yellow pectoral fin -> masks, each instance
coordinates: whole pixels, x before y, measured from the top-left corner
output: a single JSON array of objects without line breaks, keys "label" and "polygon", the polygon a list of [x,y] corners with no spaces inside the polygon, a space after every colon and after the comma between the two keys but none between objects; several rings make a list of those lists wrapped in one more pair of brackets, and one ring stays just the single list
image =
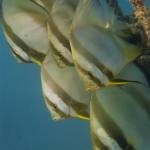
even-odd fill
[{"label": "yellow pectoral fin", "polygon": [[32,61],[40,66],[42,65],[42,62],[41,62],[36,59],[32,57],[31,58]]},{"label": "yellow pectoral fin", "polygon": [[83,120],[88,120],[89,122],[90,118],[89,117],[81,115],[77,115],[74,117],[76,117]]},{"label": "yellow pectoral fin", "polygon": [[108,86],[119,85],[126,85],[131,83],[135,83],[142,84],[141,82],[135,81],[125,80],[119,79],[115,79],[117,80],[110,81],[108,84]]},{"label": "yellow pectoral fin", "polygon": [[117,82],[113,81],[115,82],[111,81],[108,83],[108,86],[119,85],[125,85],[130,83],[132,82]]}]

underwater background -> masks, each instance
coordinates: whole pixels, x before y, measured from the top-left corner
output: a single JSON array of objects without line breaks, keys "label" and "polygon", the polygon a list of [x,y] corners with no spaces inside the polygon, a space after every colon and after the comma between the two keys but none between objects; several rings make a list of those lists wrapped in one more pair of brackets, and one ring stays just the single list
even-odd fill
[{"label": "underwater background", "polygon": [[[0,69],[1,67],[0,76],[0,150],[56,150],[91,150],[92,148],[89,129],[89,125],[87,121],[81,121],[76,119],[72,119],[61,121],[52,121],[49,113],[43,101],[40,76],[40,68],[36,65],[32,64],[28,65],[24,64],[20,64],[16,62],[12,55],[2,32],[2,28],[0,28]],[[120,0],[120,4],[125,12],[129,12],[130,10],[128,0]]]},{"label": "underwater background", "polygon": [[16,62],[11,53],[5,39],[1,28],[0,33],[0,69],[1,67],[0,76],[0,150],[55,150],[77,150],[77,146],[79,150],[92,150],[91,146],[89,129],[89,125],[87,121],[82,121],[75,119],[70,119],[62,121],[52,121],[50,114],[47,109],[44,102],[42,95],[41,83],[40,76],[40,68],[36,65],[32,64],[28,65],[24,64],[20,64]]}]

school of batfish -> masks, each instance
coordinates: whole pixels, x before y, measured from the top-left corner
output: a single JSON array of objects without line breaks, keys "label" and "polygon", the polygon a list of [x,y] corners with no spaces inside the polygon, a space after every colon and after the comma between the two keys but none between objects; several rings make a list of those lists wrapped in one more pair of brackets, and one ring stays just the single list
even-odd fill
[{"label": "school of batfish", "polygon": [[[2,0],[2,23],[4,34],[11,49],[13,54],[19,62],[28,63],[37,63],[41,68],[41,75],[43,95],[47,107],[50,112],[53,119],[58,120],[72,117],[89,120],[91,127],[91,134],[93,142],[93,150],[150,150],[150,88],[149,84],[150,75],[148,63],[141,64],[137,59],[145,53],[146,45],[142,36],[137,27],[135,21],[131,21],[130,17],[123,16],[115,0]],[[139,4],[140,0],[132,0]]]}]

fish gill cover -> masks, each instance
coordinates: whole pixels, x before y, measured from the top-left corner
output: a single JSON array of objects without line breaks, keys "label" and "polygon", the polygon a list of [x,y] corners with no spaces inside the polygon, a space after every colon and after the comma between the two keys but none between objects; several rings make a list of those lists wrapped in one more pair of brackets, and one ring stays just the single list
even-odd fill
[{"label": "fish gill cover", "polygon": [[128,1],[129,5],[133,8],[130,13],[125,13],[121,6],[122,1],[112,0],[2,0],[1,14],[3,29],[5,36],[13,54],[19,62],[28,63],[37,63],[41,68],[41,78],[43,94],[46,106],[51,113],[52,119],[57,120],[74,117],[90,121],[91,128],[91,134],[93,141],[93,150],[150,150],[150,89],[149,85],[150,61],[150,54],[149,50],[150,46],[150,18],[149,5],[150,1],[134,0]]}]

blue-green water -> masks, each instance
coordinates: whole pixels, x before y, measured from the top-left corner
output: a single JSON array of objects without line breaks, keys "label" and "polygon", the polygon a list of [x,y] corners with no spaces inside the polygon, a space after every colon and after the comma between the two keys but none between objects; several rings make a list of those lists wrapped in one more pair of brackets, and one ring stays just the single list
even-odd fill
[{"label": "blue-green water", "polygon": [[[0,150],[63,150],[91,150],[92,148],[90,137],[89,126],[88,122],[81,121],[72,119],[63,121],[56,122],[52,121],[44,103],[41,90],[40,73],[40,69],[38,66],[31,64],[30,65],[22,64],[17,63],[11,54],[10,50],[5,40],[1,30],[0,31]],[[122,7],[126,12],[128,9],[128,0],[122,0]]]},{"label": "blue-green water", "polygon": [[41,90],[40,69],[39,67],[35,65],[21,64],[17,63],[13,57],[1,31],[0,32],[0,150],[61,150],[91,150],[91,143],[90,138],[89,127],[88,122],[76,120],[74,119],[56,122],[51,120],[50,115],[44,103]]}]

